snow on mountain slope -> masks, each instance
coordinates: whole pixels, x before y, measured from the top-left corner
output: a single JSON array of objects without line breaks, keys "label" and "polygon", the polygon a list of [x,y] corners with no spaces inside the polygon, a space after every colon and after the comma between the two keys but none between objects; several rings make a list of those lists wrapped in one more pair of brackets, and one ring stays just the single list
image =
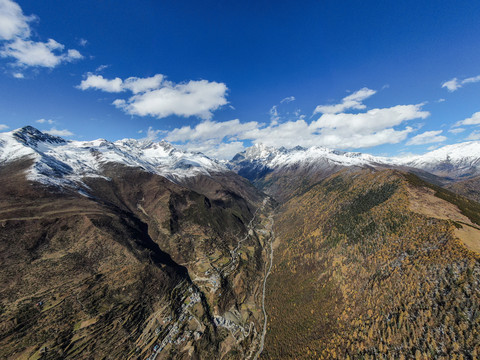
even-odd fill
[{"label": "snow on mountain slope", "polygon": [[82,184],[82,177],[103,177],[102,170],[105,165],[111,163],[140,168],[146,171],[160,175],[177,182],[182,179],[202,174],[207,175],[233,170],[251,180],[260,178],[269,172],[297,168],[315,172],[345,166],[403,166],[421,169],[439,176],[446,176],[454,178],[463,178],[480,174],[480,141],[475,141],[449,145],[422,155],[389,158],[354,152],[344,152],[321,147],[304,148],[299,146],[292,149],[278,148],[257,144],[236,155],[230,162],[224,163],[211,159],[200,153],[192,153],[179,150],[167,142],[154,142],[147,140],[126,139],[112,142],[102,139],[90,141],[70,141],[43,133],[30,126],[0,134],[0,165],[22,159],[31,159],[34,163],[27,173],[28,178],[45,184],[78,186]]},{"label": "snow on mountain slope", "polygon": [[313,147],[309,148],[297,147],[291,149],[270,147],[261,144],[257,144],[236,155],[230,162],[229,167],[244,176],[252,180],[258,173],[262,176],[268,172],[291,168],[308,168],[319,169],[336,166],[376,166],[380,165],[410,167],[427,171],[439,176],[447,176],[455,178],[472,176],[480,173],[480,142],[476,141],[449,145],[422,155],[403,157],[382,157],[354,152],[346,152],[320,147]]},{"label": "snow on mountain slope", "polygon": [[30,126],[8,132],[0,133],[0,165],[23,159],[33,159],[33,165],[27,172],[27,179],[51,185],[64,185],[77,186],[82,184],[82,177],[102,177],[102,167],[110,162],[131,167],[138,167],[146,171],[166,177],[174,182],[186,177],[227,171],[226,167],[217,161],[211,159],[200,153],[191,153],[182,151],[165,142],[157,142],[128,139],[112,142],[102,139],[91,141],[67,141],[61,138],[43,133]]},{"label": "snow on mountain slope", "polygon": [[288,166],[301,163],[311,163],[321,159],[347,166],[352,165],[361,165],[373,163],[380,161],[385,161],[384,159],[367,154],[350,152],[344,152],[331,149],[324,147],[316,147],[305,148],[298,146],[292,149],[281,148],[277,149],[265,146],[261,144],[257,144],[246,150],[246,158],[264,159],[265,164],[273,168]]},{"label": "snow on mountain slope", "polygon": [[418,168],[432,173],[439,176],[447,176],[455,178],[467,177],[480,174],[480,141],[467,142],[444,146],[438,149],[422,155],[412,156],[394,159],[395,164]]},{"label": "snow on mountain slope", "polygon": [[339,166],[359,166],[381,164],[390,164],[389,159],[360,153],[339,151],[323,147],[317,147],[305,148],[298,146],[291,149],[270,147],[260,144],[255,145],[236,155],[230,162],[229,167],[236,171],[240,174],[252,180],[256,178],[256,174],[264,174],[273,170],[277,171],[294,167],[301,168],[309,168],[313,171]]}]

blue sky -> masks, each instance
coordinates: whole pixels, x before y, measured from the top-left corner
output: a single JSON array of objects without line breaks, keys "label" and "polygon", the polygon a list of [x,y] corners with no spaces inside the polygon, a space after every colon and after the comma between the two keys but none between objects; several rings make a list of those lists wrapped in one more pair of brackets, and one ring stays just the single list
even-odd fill
[{"label": "blue sky", "polygon": [[75,2],[62,0],[24,1],[0,0],[0,129],[5,132],[28,124],[71,139],[164,138],[184,148],[227,159],[256,141],[275,146],[315,145],[387,155],[425,152],[438,146],[480,138],[480,3],[476,1],[309,1],[239,1],[84,0]]}]

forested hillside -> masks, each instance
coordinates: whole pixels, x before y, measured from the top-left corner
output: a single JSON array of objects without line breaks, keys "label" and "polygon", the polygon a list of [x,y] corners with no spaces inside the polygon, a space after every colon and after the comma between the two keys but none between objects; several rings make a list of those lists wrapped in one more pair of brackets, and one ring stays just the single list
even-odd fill
[{"label": "forested hillside", "polygon": [[[460,227],[477,227],[468,218],[462,223],[435,217],[435,208],[429,216],[413,210],[416,202],[423,200],[411,194],[425,189],[425,183],[413,175],[390,170],[382,171],[365,170],[357,173],[340,172],[319,183],[281,206],[276,222],[275,262],[268,285],[267,300],[270,316],[264,358],[381,359],[443,359],[475,359],[480,349],[480,292],[479,288],[480,260],[478,254],[467,249],[454,231]],[[462,211],[454,206],[460,217]]]}]

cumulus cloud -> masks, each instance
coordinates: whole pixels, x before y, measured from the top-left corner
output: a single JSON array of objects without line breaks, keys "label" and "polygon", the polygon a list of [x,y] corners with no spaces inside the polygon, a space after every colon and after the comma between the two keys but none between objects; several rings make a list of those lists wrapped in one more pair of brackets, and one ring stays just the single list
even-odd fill
[{"label": "cumulus cloud", "polygon": [[77,50],[71,49],[64,52],[64,45],[61,44],[50,38],[47,42],[39,42],[28,40],[18,39],[17,39],[12,42],[7,43],[0,52],[0,56],[5,57],[11,57],[16,59],[16,65],[27,67],[36,67],[34,66],[42,67],[53,68],[64,62],[71,62],[82,58],[83,57]]},{"label": "cumulus cloud", "polygon": [[460,83],[459,83],[457,78],[454,78],[450,80],[445,82],[442,84],[442,88],[446,88],[451,92],[455,91],[462,86],[461,85]]},{"label": "cumulus cloud", "polygon": [[[25,16],[20,6],[12,0],[0,0],[0,40],[3,44],[0,48],[0,57],[14,59],[13,65],[19,67],[42,67],[53,68],[64,62],[71,62],[83,58],[79,51],[74,49],[65,50],[65,46],[52,39],[45,42],[32,40],[31,35],[30,22],[36,17],[32,16]],[[17,78],[22,78],[23,74],[15,71],[14,76]]]},{"label": "cumulus cloud", "polygon": [[180,141],[185,142],[210,140],[214,139],[220,141],[226,138],[229,140],[236,139],[243,136],[244,133],[258,128],[259,124],[254,121],[245,123],[241,123],[239,119],[229,120],[231,121],[220,122],[216,122],[209,120],[204,121],[194,127],[186,126],[170,131],[165,139],[174,142]]},{"label": "cumulus cloud", "polygon": [[421,145],[433,143],[442,142],[448,139],[444,136],[439,134],[443,133],[442,129],[437,131],[428,131],[413,137],[407,142],[407,145]]},{"label": "cumulus cloud", "polygon": [[0,131],[3,130],[5,130],[9,128],[10,127],[4,124],[0,124]]},{"label": "cumulus cloud", "polygon": [[235,143],[228,148],[237,152],[243,150],[243,140],[277,147],[284,146],[289,148],[299,145],[308,147],[313,146],[326,146],[336,148],[359,148],[372,147],[377,145],[398,143],[406,139],[415,129],[411,126],[406,126],[406,122],[415,119],[424,119],[429,116],[429,112],[422,110],[423,103],[416,105],[399,105],[388,108],[372,109],[364,113],[350,114],[351,113],[324,114],[314,121],[308,122],[302,117],[294,120],[286,121],[280,123],[274,119],[267,124],[252,122],[243,123],[236,119],[225,122],[205,121],[194,127],[187,126],[175,129],[167,133],[165,139],[172,142],[180,143],[189,150],[193,150],[218,155],[221,149],[226,152],[220,157],[225,158],[225,154],[231,155],[225,144]]},{"label": "cumulus cloud", "polygon": [[155,74],[157,75],[151,77],[145,78],[130,77],[125,80],[123,86],[124,88],[129,90],[135,94],[141,93],[160,88],[164,79],[164,75],[160,74]]},{"label": "cumulus cloud", "polygon": [[28,17],[24,15],[22,10],[20,6],[16,3],[10,0],[0,0],[0,40],[12,40],[18,37],[26,38],[30,36],[30,29],[29,22],[36,18],[33,16]]},{"label": "cumulus cloud", "polygon": [[453,125],[456,127],[466,125],[479,125],[480,123],[480,112],[476,112],[469,118],[459,121]]},{"label": "cumulus cloud", "polygon": [[101,90],[106,92],[116,93],[124,91],[122,79],[118,78],[112,79],[110,80],[106,79],[101,75],[96,75],[89,73],[86,79],[82,80],[80,84],[76,87],[82,90],[93,89]]},{"label": "cumulus cloud", "polygon": [[478,76],[466,78],[462,80],[458,80],[457,78],[454,78],[450,80],[445,82],[442,84],[442,88],[446,88],[451,92],[455,91],[460,88],[465,84],[472,83],[480,82],[480,75],[478,75]]},{"label": "cumulus cloud", "polygon": [[465,140],[473,141],[474,140],[480,140],[480,132],[479,130],[475,130],[466,137]]},{"label": "cumulus cloud", "polygon": [[343,98],[341,103],[332,105],[319,105],[314,109],[314,114],[320,113],[329,114],[334,114],[343,112],[350,109],[361,110],[365,109],[366,107],[362,102],[376,93],[376,91],[365,87]]},{"label": "cumulus cloud", "polygon": [[242,123],[237,119],[222,122],[217,122],[209,120],[202,121],[194,127],[186,126],[169,131],[165,136],[165,140],[176,143],[180,147],[190,151],[197,151],[216,158],[223,159],[229,159],[244,149],[243,141],[245,138],[244,134],[262,125],[254,121],[245,123]]},{"label": "cumulus cloud", "polygon": [[88,73],[86,78],[76,87],[82,90],[93,89],[114,93],[129,91],[134,95],[126,99],[117,99],[113,101],[113,105],[130,115],[151,116],[162,118],[172,115],[186,117],[195,116],[205,119],[210,119],[214,111],[227,103],[226,96],[228,89],[224,83],[212,82],[206,80],[190,81],[178,84],[165,80],[165,75],[157,74],[151,77],[145,78],[131,77],[124,80],[117,78],[109,80],[100,75]]},{"label": "cumulus cloud", "polygon": [[73,136],[74,134],[74,133],[66,129],[57,129],[54,127],[53,127],[49,130],[42,130],[42,132],[52,135],[56,136],[65,137]]},{"label": "cumulus cloud", "polygon": [[267,145],[292,147],[297,145],[308,146],[320,145],[343,148],[359,148],[375,146],[388,143],[397,143],[405,139],[413,129],[408,126],[401,130],[397,130],[393,127],[400,125],[406,121],[418,118],[426,118],[430,113],[421,110],[422,103],[418,105],[401,105],[389,108],[379,109],[372,109],[365,113],[351,114],[344,113],[334,114],[323,114],[318,120],[307,123],[304,119],[300,119],[254,129],[245,133],[243,137],[254,142],[261,142]]}]

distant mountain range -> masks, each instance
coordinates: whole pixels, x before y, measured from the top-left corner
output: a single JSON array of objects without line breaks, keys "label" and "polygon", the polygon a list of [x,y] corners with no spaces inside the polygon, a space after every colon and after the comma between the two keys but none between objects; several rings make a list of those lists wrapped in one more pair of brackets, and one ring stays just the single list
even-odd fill
[{"label": "distant mountain range", "polygon": [[103,177],[102,168],[105,164],[118,164],[141,169],[145,171],[163,176],[173,181],[180,181],[185,178],[224,172],[231,170],[248,179],[254,181],[271,172],[298,171],[331,173],[342,167],[357,167],[374,166],[412,168],[426,171],[435,175],[454,179],[469,178],[480,174],[480,142],[468,142],[445,146],[423,155],[400,157],[382,157],[354,152],[346,152],[320,147],[303,148],[299,146],[291,149],[270,147],[261,144],[257,144],[236,155],[230,162],[221,162],[201,154],[183,151],[164,141],[159,141],[126,139],[112,142],[102,139],[90,141],[71,141],[44,133],[30,126],[8,132],[0,133],[0,163],[6,163],[24,159],[33,159],[33,164],[28,173],[28,179],[47,184],[65,186],[81,186],[83,177]]},{"label": "distant mountain range", "polygon": [[416,155],[397,157],[383,157],[355,152],[345,152],[322,147],[305,148],[298,146],[291,149],[270,147],[260,144],[255,145],[238,154],[229,162],[228,166],[249,179],[254,179],[262,176],[267,172],[290,168],[312,168],[319,169],[339,166],[348,167],[375,166],[408,167],[428,171],[439,176],[448,176],[454,178],[463,178],[478,175],[480,171],[480,142],[472,141],[452,145],[448,145],[422,155]]}]

